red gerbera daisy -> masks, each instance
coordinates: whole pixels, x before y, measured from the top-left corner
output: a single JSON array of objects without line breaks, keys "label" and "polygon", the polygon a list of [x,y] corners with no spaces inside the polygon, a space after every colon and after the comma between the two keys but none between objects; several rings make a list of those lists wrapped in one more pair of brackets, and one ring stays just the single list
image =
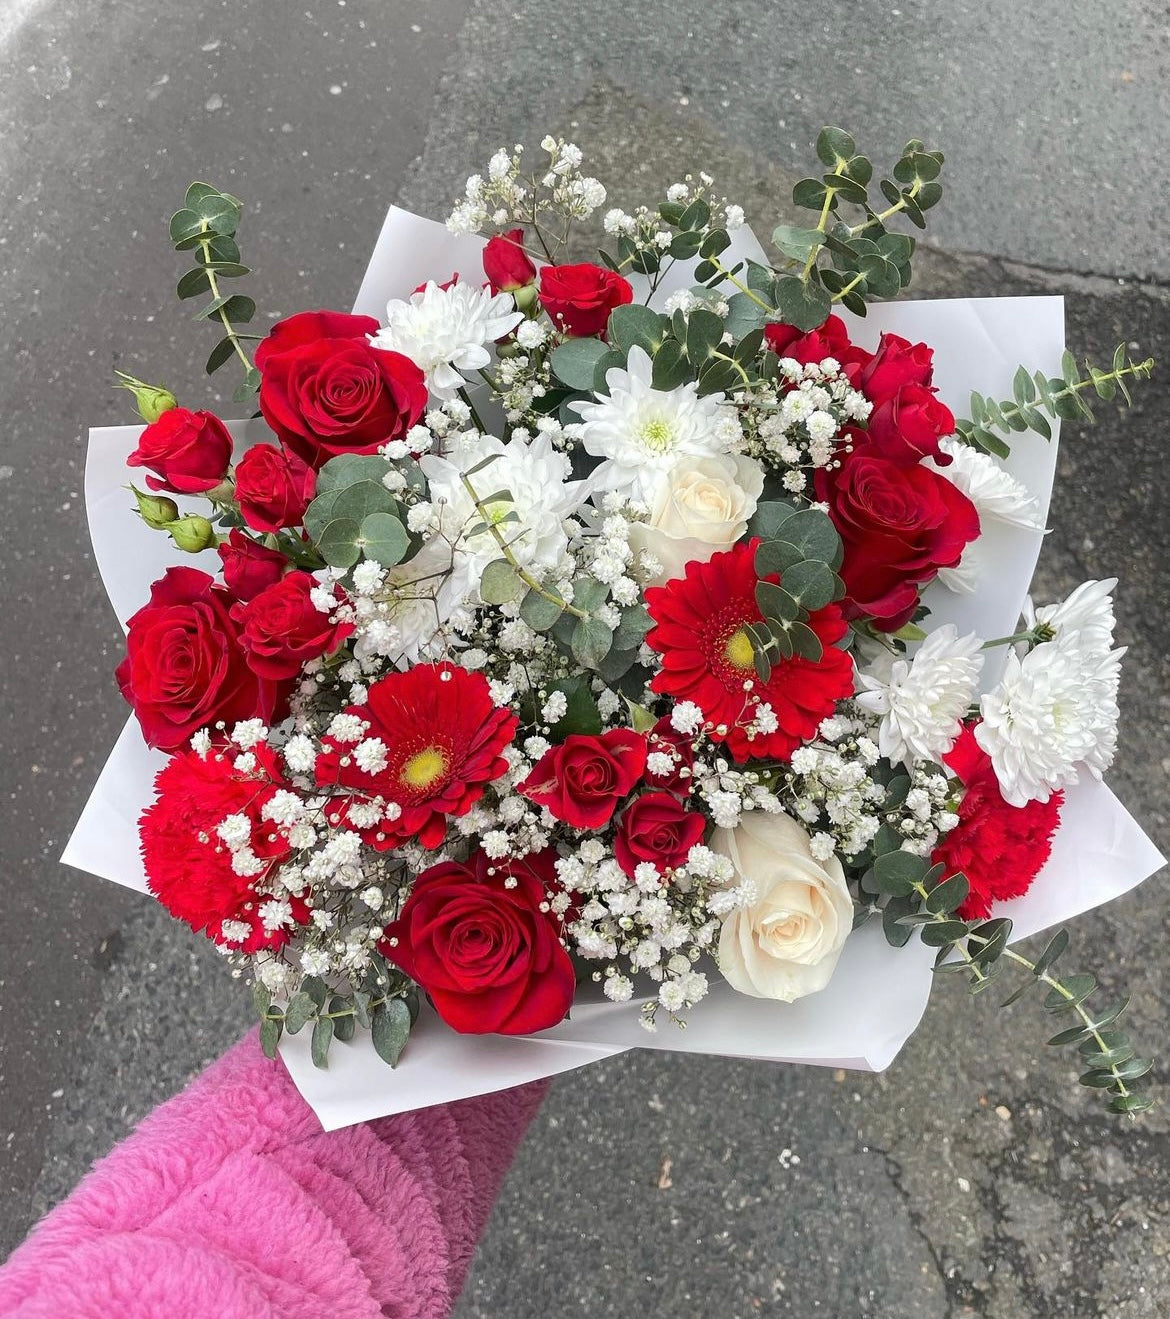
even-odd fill
[{"label": "red gerbera daisy", "polygon": [[[173,756],[155,778],[156,799],[139,821],[140,842],[149,889],[172,914],[219,943],[226,942],[222,927],[227,920],[250,926],[248,939],[230,941],[248,953],[287,942],[287,930],[265,933],[255,911],[262,900],[255,887],[273,865],[291,854],[287,840],[271,823],[261,819],[262,808],[281,786],[272,757],[261,748],[253,752],[262,768],[246,774],[235,767],[233,750],[217,747],[203,756],[191,750]],[[251,850],[263,866],[253,874],[241,875],[233,866],[233,855],[215,831],[230,815],[242,815],[252,822]],[[292,902],[294,918],[301,923],[308,919],[308,909],[296,899]]]},{"label": "red gerbera daisy", "polygon": [[1024,895],[1050,856],[1052,838],[1060,822],[1063,793],[1054,793],[1047,802],[1033,801],[1019,808],[1004,801],[990,758],[979,746],[974,735],[975,723],[966,724],[944,763],[964,784],[965,794],[958,810],[960,823],[942,838],[933,853],[932,862],[945,864],[947,876],[963,872],[971,888],[958,913],[965,920],[989,917],[993,903]]},{"label": "red gerbera daisy", "polygon": [[[755,594],[759,580],[755,567],[756,539],[726,552],[717,553],[707,562],[690,561],[684,577],[646,591],[646,606],[656,625],[646,636],[647,643],[662,655],[662,668],[650,684],[654,691],[698,704],[708,722],[726,730],[712,735],[724,741],[735,760],[788,758],[795,749],[813,737],[822,720],[832,714],[837,701],[853,693],[853,669],[850,657],[834,645],[848,630],[839,608],[832,604],[811,612],[807,622],[822,644],[823,656],[816,662],[796,655],[776,662],[766,683],[755,673],[753,648],[746,627],[763,619]],[[759,703],[770,705],[779,724],[777,731],[749,738],[746,730]],[[778,574],[762,580],[780,582]]]},{"label": "red gerbera daisy", "polygon": [[[519,721],[510,710],[495,707],[484,675],[447,664],[419,664],[406,671],[393,673],[370,686],[367,704],[346,709],[369,726],[356,743],[326,737],[315,767],[319,783],[353,789],[355,801],[379,798],[387,804],[387,818],[362,833],[366,841],[381,851],[413,840],[430,849],[440,846],[446,836],[448,818],[465,815],[482,796],[486,785],[507,771],[507,762],[501,754],[514,737]],[[382,744],[369,755],[360,754],[362,745],[376,739]],[[342,819],[341,802],[335,818]]]}]

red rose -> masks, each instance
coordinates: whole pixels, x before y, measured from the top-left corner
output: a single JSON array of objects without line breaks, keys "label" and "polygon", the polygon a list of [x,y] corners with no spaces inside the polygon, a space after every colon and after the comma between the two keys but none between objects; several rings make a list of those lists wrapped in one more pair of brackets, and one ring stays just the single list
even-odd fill
[{"label": "red rose", "polygon": [[967,543],[979,535],[979,516],[971,501],[944,477],[922,465],[910,466],[875,455],[868,445],[862,445],[836,469],[818,469],[815,476],[817,498],[828,503],[831,519],[842,539],[845,556],[839,573],[846,587],[845,611],[848,617],[869,616],[880,631],[895,631],[910,621],[918,602],[920,585],[932,579],[940,568],[956,565]]},{"label": "red rose", "polygon": [[309,595],[317,584],[309,573],[294,570],[247,602],[236,605],[231,612],[241,627],[240,639],[254,671],[263,678],[278,681],[296,677],[305,663],[335,650],[355,629],[352,623],[333,623],[328,615],[317,610]]},{"label": "red rose", "polygon": [[655,753],[667,755],[673,764],[666,774],[655,773],[650,767],[649,757],[646,772],[646,781],[650,787],[668,792],[684,799],[690,795],[693,782],[691,774],[695,758],[693,739],[678,732],[671,723],[669,716],[663,716],[650,731],[648,750],[651,756]]},{"label": "red rose", "polygon": [[257,349],[254,360],[262,375],[258,403],[266,421],[286,447],[316,470],[331,458],[344,453],[373,454],[384,443],[399,438],[422,417],[428,397],[423,372],[404,355],[371,347],[367,337],[379,328],[375,319],[324,311],[301,313],[277,324]]},{"label": "red rose", "polygon": [[531,284],[536,280],[536,267],[523,249],[523,228],[516,228],[502,235],[493,236],[485,245],[482,256],[483,269],[494,293],[511,292]]},{"label": "red rose", "polygon": [[905,463],[916,463],[928,456],[941,466],[949,465],[953,458],[939,449],[939,439],[954,434],[955,420],[950,410],[934,396],[934,391],[924,386],[911,384],[903,386],[873,409],[867,425],[868,436],[882,457]]},{"label": "red rose", "polygon": [[263,532],[273,532],[299,524],[314,493],[316,482],[315,471],[294,453],[278,449],[272,445],[262,444],[249,449],[237,465],[235,472],[235,496],[247,526]]},{"label": "red rose", "polygon": [[255,717],[270,720],[282,693],[252,670],[240,642],[239,629],[231,614],[232,596],[208,574],[189,567],[172,567],[151,588],[151,600],[128,621],[127,654],[115,673],[124,698],[132,705],[147,744],[169,752],[181,748],[196,731],[222,720],[228,725]]},{"label": "red rose", "polygon": [[962,872],[970,884],[969,894],[957,913],[967,921],[990,916],[993,903],[1024,895],[1050,856],[1052,838],[1059,824],[1064,793],[1057,792],[1046,802],[1033,801],[1022,807],[1014,807],[1004,800],[989,756],[977,745],[973,723],[966,725],[944,763],[964,784],[964,795],[958,810],[960,824],[942,837],[931,858],[933,864],[944,864],[947,876]]},{"label": "red rose", "polygon": [[835,315],[830,315],[822,326],[811,332],[802,332],[793,325],[772,323],[764,327],[765,342],[768,349],[780,357],[791,358],[802,364],[817,363],[831,357],[840,363],[848,379],[855,382],[872,356],[868,351],[851,342],[844,322]]},{"label": "red rose", "polygon": [[[447,280],[442,282],[437,282],[437,288],[444,291],[448,290],[458,283],[460,277],[458,271],[452,273],[451,277]],[[436,281],[425,280],[414,288],[413,293],[417,294],[425,292],[429,284]]]},{"label": "red rose", "polygon": [[555,875],[556,853],[549,849],[517,861],[490,861],[480,849],[466,863],[444,862],[418,875],[398,919],[386,928],[378,950],[415,980],[431,998],[441,1019],[461,1033],[524,1034],[549,1028],[564,1019],[573,1000],[575,980],[572,962],[562,943],[560,918],[541,907],[560,888]]},{"label": "red rose", "polygon": [[560,329],[569,336],[584,337],[604,334],[611,310],[633,301],[633,290],[629,282],[616,273],[588,263],[574,265],[546,266],[540,270],[540,297],[543,307]]},{"label": "red rose", "polygon": [[881,335],[878,349],[860,375],[858,387],[875,405],[885,401],[906,385],[930,386],[932,376],[933,349],[924,343],[913,344],[900,336],[887,332]]},{"label": "red rose", "polygon": [[677,869],[684,865],[691,848],[702,841],[707,822],[701,814],[687,811],[674,796],[665,792],[650,792],[636,798],[626,809],[621,818],[614,844],[616,859],[626,873],[632,877],[638,864],[649,861],[660,870]]},{"label": "red rose", "polygon": [[137,447],[126,460],[128,466],[150,468],[158,477],[148,476],[145,482],[151,490],[183,494],[203,493],[220,484],[224,479],[231,461],[233,441],[223,422],[209,412],[193,412],[180,406],[165,411],[142,431]]},{"label": "red rose", "polygon": [[628,729],[612,729],[601,736],[574,734],[545,754],[517,789],[519,793],[549,810],[557,818],[578,829],[600,829],[609,822],[621,801],[641,778],[646,763],[647,743],[645,736]]},{"label": "red rose", "polygon": [[238,528],[233,528],[229,534],[228,540],[219,544],[218,551],[223,567],[224,583],[231,593],[238,601],[247,601],[269,586],[279,581],[288,565],[286,556],[255,541]]}]

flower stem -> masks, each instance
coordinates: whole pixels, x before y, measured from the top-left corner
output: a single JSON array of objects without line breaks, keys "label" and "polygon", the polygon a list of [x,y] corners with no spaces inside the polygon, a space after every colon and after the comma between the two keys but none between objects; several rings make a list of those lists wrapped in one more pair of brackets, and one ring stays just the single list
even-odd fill
[{"label": "flower stem", "polygon": [[740,280],[726,267],[719,261],[718,256],[705,257],[721,276],[736,287],[739,291],[748,295],[751,300],[769,313],[774,313],[776,309]]},{"label": "flower stem", "polygon": [[[199,246],[204,264],[204,270],[212,296],[217,302],[222,296],[216,273],[207,267],[215,261],[210,249],[211,235],[210,225],[204,220],[201,227],[203,233],[210,236],[199,240]],[[249,373],[254,369],[252,361],[243,347],[240,334],[234,327],[226,314],[225,310],[222,306],[215,312],[224,329],[226,337],[230,339],[234,350],[242,362],[245,372]]]}]

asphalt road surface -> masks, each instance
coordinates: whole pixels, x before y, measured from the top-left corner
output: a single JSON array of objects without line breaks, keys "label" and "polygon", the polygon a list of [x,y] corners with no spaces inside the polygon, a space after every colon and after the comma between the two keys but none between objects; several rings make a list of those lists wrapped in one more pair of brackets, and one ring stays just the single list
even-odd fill
[{"label": "asphalt road surface", "polygon": [[[250,1010],[210,948],[140,897],[59,866],[56,859],[125,714],[111,678],[121,639],[90,559],[81,496],[85,426],[131,420],[110,383],[115,366],[166,382],[196,407],[224,404],[199,374],[210,342],[170,295],[180,269],[164,230],[190,179],[204,177],[245,199],[244,248],[263,313],[350,304],[386,206],[395,201],[436,217],[495,147],[557,131],[577,138],[620,203],[701,165],[769,232],[823,122],[841,122],[877,160],[919,135],[947,150],[949,182],[917,293],[1066,293],[1070,345],[1101,354],[1126,337],[1140,354],[1170,355],[1166,241],[1170,30],[1164,5],[1131,0],[1018,3],[673,0],[657,4],[355,0],[185,5],[157,0],[3,0],[0,4],[0,266],[6,278],[0,352],[3,670],[0,683],[0,1255],[137,1120],[240,1035]],[[1048,1022],[1027,1001],[1005,1011],[940,985],[921,1032],[881,1078],[640,1052],[559,1079],[517,1162],[479,1256],[459,1315],[929,1316],[1164,1316],[1170,1308],[1170,1153],[1164,1109],[1129,1127],[1105,1119],[1078,1091],[1070,1065],[1042,1048]],[[1162,485],[1170,362],[1129,414],[1068,435],[1039,593],[1051,596],[1087,576],[1120,575],[1126,723],[1113,784],[1166,848],[1170,524]],[[1133,1031],[1166,1054],[1165,885],[1159,877],[1078,928],[1083,959],[1110,988],[1134,993]]]}]

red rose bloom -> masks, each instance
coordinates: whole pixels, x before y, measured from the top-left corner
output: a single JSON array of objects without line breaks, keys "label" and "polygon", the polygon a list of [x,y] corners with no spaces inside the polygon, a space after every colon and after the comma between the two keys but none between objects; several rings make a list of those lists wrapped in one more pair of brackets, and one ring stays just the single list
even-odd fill
[{"label": "red rose bloom", "polygon": [[639,781],[645,768],[648,747],[645,736],[629,729],[617,728],[600,735],[571,734],[562,744],[547,751],[526,779],[516,787],[517,792],[549,810],[557,818],[578,829],[600,829],[609,823],[620,802]]},{"label": "red rose bloom", "polygon": [[1046,802],[1033,801],[1022,807],[1012,806],[1003,799],[990,757],[977,745],[973,723],[966,725],[944,762],[964,785],[965,792],[958,810],[959,824],[941,838],[932,855],[932,864],[944,864],[947,876],[962,872],[970,884],[969,894],[957,913],[966,920],[988,917],[994,903],[1024,895],[1050,856],[1052,838],[1059,825],[1063,793],[1057,792]]},{"label": "red rose bloom", "polygon": [[218,551],[223,567],[223,576],[226,587],[238,601],[246,601],[280,580],[289,565],[285,555],[255,541],[238,528],[232,528],[227,540],[219,544]]},{"label": "red rose bloom", "polygon": [[536,267],[523,248],[523,228],[516,228],[502,235],[492,236],[485,245],[482,258],[484,272],[494,293],[511,292],[531,284],[536,280]]},{"label": "red rose bloom", "polygon": [[791,358],[802,364],[818,363],[828,358],[834,358],[841,364],[848,379],[855,383],[863,368],[870,362],[872,355],[866,350],[851,342],[844,322],[837,315],[830,315],[822,326],[810,332],[802,332],[793,325],[772,323],[763,327],[766,347],[777,356]]},{"label": "red rose bloom", "polygon": [[941,466],[947,466],[954,460],[939,448],[939,439],[954,434],[955,420],[950,410],[934,396],[934,390],[918,385],[905,385],[873,409],[867,424],[867,433],[874,452],[884,458],[909,464],[916,463],[928,456]]},{"label": "red rose bloom", "polygon": [[196,731],[222,720],[228,724],[256,717],[270,720],[280,700],[280,689],[253,671],[240,641],[239,628],[231,616],[233,598],[208,574],[189,567],[171,567],[151,588],[151,600],[128,621],[127,655],[115,672],[123,696],[134,709],[147,744],[169,752],[181,748]]},{"label": "red rose bloom", "polygon": [[651,788],[667,791],[682,799],[689,797],[693,782],[691,775],[695,759],[693,739],[680,733],[674,729],[668,716],[663,716],[649,732],[649,754],[659,753],[669,756],[673,763],[672,768],[667,774],[658,774],[651,770],[648,757],[646,781]]},{"label": "red rose bloom", "polygon": [[251,669],[262,678],[275,682],[295,678],[306,662],[334,651],[354,630],[352,622],[334,623],[313,604],[309,594],[318,584],[308,572],[294,570],[247,602],[233,606],[232,615],[241,627],[240,642],[247,654]]},{"label": "red rose bloom", "polygon": [[567,336],[581,337],[604,334],[610,313],[615,307],[633,302],[633,289],[629,282],[616,273],[588,263],[574,265],[546,266],[540,270],[540,297],[542,305],[554,322]]},{"label": "red rose bloom", "polygon": [[626,873],[632,877],[638,864],[645,862],[653,863],[659,870],[678,869],[684,865],[691,848],[702,841],[706,826],[706,818],[696,812],[688,812],[673,795],[665,792],[650,792],[637,797],[625,810],[619,823],[614,845],[616,859]]},{"label": "red rose bloom", "polygon": [[237,465],[235,472],[235,496],[242,516],[249,527],[262,532],[274,532],[299,524],[315,491],[316,475],[312,468],[293,453],[264,443],[249,449]]},{"label": "red rose bloom", "polygon": [[816,497],[829,505],[830,516],[843,541],[844,557],[839,573],[846,587],[846,615],[870,617],[879,630],[893,632],[909,622],[918,603],[920,585],[933,579],[939,569],[956,565],[966,545],[980,534],[979,516],[972,502],[947,479],[927,467],[892,461],[875,454],[867,443],[858,447],[837,469],[818,469],[815,475]]},{"label": "red rose bloom", "polygon": [[[449,818],[465,815],[482,796],[486,785],[508,770],[502,752],[510,743],[520,722],[510,710],[495,707],[485,676],[447,663],[415,665],[407,671],[388,674],[370,687],[367,704],[346,709],[369,725],[364,739],[379,739],[386,753],[381,767],[363,769],[354,753],[355,745],[326,736],[315,766],[319,783],[350,789],[354,800],[364,802],[376,797],[389,804],[387,817],[377,826],[362,831],[366,841],[381,851],[411,840],[434,850],[445,840]],[[346,804],[342,799],[331,816],[340,823]]]},{"label": "red rose bloom", "polygon": [[[289,940],[286,928],[266,933],[256,911],[261,901],[255,889],[270,867],[292,853],[286,838],[268,821],[261,820],[262,808],[282,785],[272,757],[257,749],[262,771],[245,775],[234,767],[234,752],[220,747],[203,756],[189,750],[173,756],[155,779],[156,798],[139,819],[139,835],[149,889],[172,914],[219,943],[229,942],[221,926],[228,920],[251,927],[247,939],[230,941],[248,953],[281,946]],[[253,825],[252,852],[269,864],[251,877],[235,873],[229,848],[216,836],[215,827],[229,815],[244,815]],[[308,920],[308,908],[298,899],[291,900],[294,918],[302,923]]]},{"label": "red rose bloom", "polygon": [[924,343],[914,344],[896,334],[885,332],[881,336],[877,352],[873,354],[859,377],[858,388],[876,405],[892,397],[906,385],[929,386],[932,378],[933,360],[933,349]]},{"label": "red rose bloom", "polygon": [[[718,741],[725,741],[732,756],[741,763],[754,759],[787,759],[796,748],[813,737],[821,722],[832,713],[838,700],[853,694],[853,666],[849,655],[835,646],[848,630],[840,608],[833,603],[809,613],[808,624],[823,645],[822,657],[815,662],[797,655],[775,662],[767,683],[758,679],[747,625],[763,621],[755,593],[759,582],[754,563],[758,540],[752,540],[702,562],[687,563],[685,577],[645,591],[646,606],[656,626],[647,633],[645,642],[663,656],[663,667],[650,683],[654,691],[698,704],[708,723],[726,730],[710,734]],[[745,726],[752,720],[756,702],[769,704],[778,722],[777,731],[748,738]],[[774,574],[762,580],[782,583],[782,578]],[[744,691],[745,679],[754,683],[750,693]]]},{"label": "red rose bloom", "polygon": [[164,412],[141,432],[137,448],[126,460],[128,466],[149,468],[158,475],[145,478],[150,490],[184,494],[204,493],[223,482],[230,464],[233,450],[233,441],[223,422],[207,411],[194,412],[175,406]]},{"label": "red rose bloom", "polygon": [[315,469],[341,453],[371,454],[388,441],[401,437],[423,415],[428,397],[423,372],[404,355],[371,347],[367,337],[380,327],[373,318],[323,311],[300,313],[277,324],[256,350],[255,362],[262,375],[258,403],[266,421],[286,447]]},{"label": "red rose bloom", "polygon": [[480,849],[465,863],[445,862],[418,875],[398,919],[387,927],[378,950],[418,983],[432,1000],[440,1017],[457,1032],[519,1035],[550,1028],[564,1019],[571,1005],[576,985],[572,962],[561,941],[560,918],[540,906],[559,890],[555,872],[556,854],[550,849],[518,860],[490,861]]}]

